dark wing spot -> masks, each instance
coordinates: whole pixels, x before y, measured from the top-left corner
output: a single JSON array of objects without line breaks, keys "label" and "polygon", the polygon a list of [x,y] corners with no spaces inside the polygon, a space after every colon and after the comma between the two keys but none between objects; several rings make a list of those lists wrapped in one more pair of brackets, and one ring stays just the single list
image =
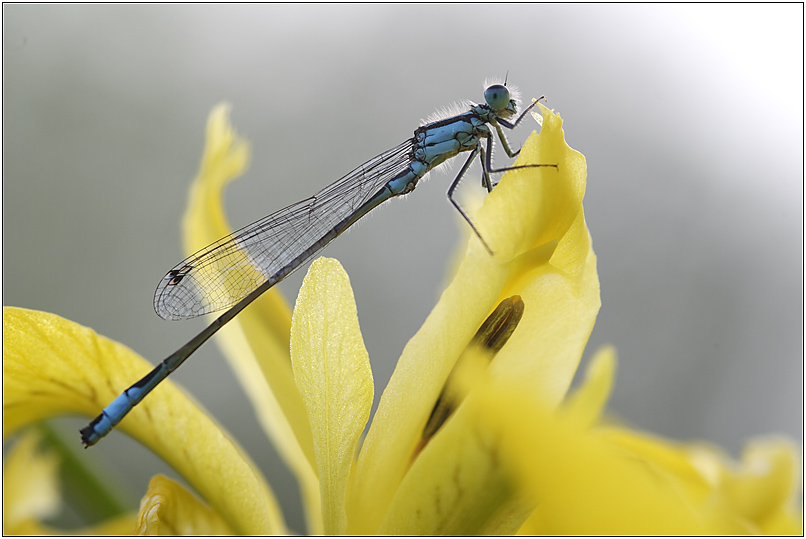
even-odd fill
[{"label": "dark wing spot", "polygon": [[176,285],[180,283],[184,277],[193,267],[189,265],[186,265],[181,268],[172,270],[167,274],[166,279],[170,279],[168,285]]}]

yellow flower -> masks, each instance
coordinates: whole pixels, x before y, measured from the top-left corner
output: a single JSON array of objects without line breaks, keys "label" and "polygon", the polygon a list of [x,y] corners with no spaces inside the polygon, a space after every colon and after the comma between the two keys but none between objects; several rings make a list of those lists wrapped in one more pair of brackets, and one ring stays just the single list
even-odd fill
[{"label": "yellow flower", "polygon": [[[754,446],[740,469],[714,450],[661,441],[599,420],[615,376],[615,354],[606,348],[593,360],[587,380],[571,395],[566,395],[599,310],[599,283],[582,205],[586,174],[584,157],[566,145],[559,116],[541,106],[545,125],[526,142],[517,163],[552,163],[559,168],[531,168],[507,172],[473,220],[495,254],[492,258],[476,236],[470,238],[465,256],[429,317],[404,350],[362,444],[358,441],[368,420],[374,386],[349,280],[336,260],[315,260],[302,286],[293,315],[278,292],[270,290],[220,331],[217,341],[240,378],[264,428],[300,484],[310,534],[358,534],[633,533],[781,533],[802,530],[802,518],[790,506],[797,492],[794,450],[780,441]],[[168,478],[154,477],[142,502],[136,524],[126,515],[133,532],[173,534],[288,533],[271,490],[249,459],[231,438],[168,381],[136,407],[118,426],[159,454],[200,494],[201,499]],[[4,307],[3,378],[4,437],[39,419],[73,413],[90,417],[150,367],[128,349],[55,315]],[[192,189],[184,223],[186,252],[193,252],[230,232],[220,203],[222,187],[245,168],[249,150],[228,125],[226,106],[211,113],[202,168]],[[44,530],[37,522],[53,510],[55,486],[45,479],[23,490],[21,478],[7,485],[6,477],[48,477],[47,471],[30,471],[13,452],[5,462],[4,530]],[[491,314],[495,344],[473,338]],[[438,400],[450,409],[429,419]],[[42,457],[40,468],[54,469],[53,458]]]},{"label": "yellow flower", "polygon": [[[535,510],[520,530],[524,534],[625,535],[693,535],[744,534],[803,535],[803,517],[795,505],[798,500],[798,455],[794,445],[784,440],[756,440],[750,442],[741,462],[736,463],[716,450],[700,443],[683,444],[664,440],[603,421],[600,417],[612,386],[616,362],[613,349],[605,348],[597,353],[589,366],[585,382],[563,402],[558,413],[551,413],[535,394],[514,385],[498,385],[482,379],[486,386],[475,403],[482,424],[492,432],[500,450],[501,460],[538,503]],[[520,416],[509,413],[512,409],[521,410]]]}]

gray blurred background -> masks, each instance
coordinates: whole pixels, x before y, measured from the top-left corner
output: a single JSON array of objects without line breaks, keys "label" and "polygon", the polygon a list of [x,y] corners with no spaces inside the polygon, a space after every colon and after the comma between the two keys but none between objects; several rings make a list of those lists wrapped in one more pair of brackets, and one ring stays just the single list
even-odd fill
[{"label": "gray blurred background", "polygon": [[[201,154],[207,114],[222,99],[233,104],[232,123],[252,143],[253,159],[248,173],[225,193],[232,225],[239,227],[311,194],[374,155],[408,138],[422,118],[459,99],[481,100],[484,78],[506,74],[527,99],[544,94],[564,119],[568,143],[588,157],[586,213],[599,263],[603,305],[582,364],[604,342],[617,346],[620,367],[609,409],[632,425],[670,438],[710,440],[737,456],[745,439],[778,432],[803,442],[803,5],[658,6],[500,5],[238,5],[108,6],[4,5],[3,126],[3,304],[54,312],[125,344],[156,363],[200,330],[206,321],[164,322],[152,312],[152,293],[163,274],[181,259],[179,221]],[[376,403],[401,351],[435,304],[463,230],[445,195],[452,174],[436,173],[412,195],[384,206],[324,251],[340,260],[349,273],[376,382]],[[175,376],[241,442],[266,473],[294,530],[304,531],[295,482],[264,437],[245,398],[215,345],[206,345]],[[166,469],[125,436],[115,433],[85,455],[108,466],[136,503],[152,474]],[[279,285],[292,305],[307,266]],[[85,418],[59,424],[71,441]],[[529,121],[511,137],[519,145],[535,126]],[[476,168],[462,190],[479,190]]]}]

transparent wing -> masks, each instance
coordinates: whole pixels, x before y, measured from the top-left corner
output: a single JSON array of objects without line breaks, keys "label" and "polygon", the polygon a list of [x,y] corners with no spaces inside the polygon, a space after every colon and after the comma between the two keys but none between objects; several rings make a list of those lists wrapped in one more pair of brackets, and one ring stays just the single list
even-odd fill
[{"label": "transparent wing", "polygon": [[165,319],[179,320],[191,318],[230,307],[271,279],[276,283],[324,247],[332,238],[326,238],[333,228],[378,193],[386,183],[409,166],[414,141],[410,140],[375,157],[309,198],[282,209],[223,238],[187,258],[167,273],[155,291],[154,308],[158,315]]}]

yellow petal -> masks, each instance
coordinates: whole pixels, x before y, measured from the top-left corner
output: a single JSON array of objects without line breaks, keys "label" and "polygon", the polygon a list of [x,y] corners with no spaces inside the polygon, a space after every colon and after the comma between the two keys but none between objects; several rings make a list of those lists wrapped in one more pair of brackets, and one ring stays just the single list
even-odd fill
[{"label": "yellow petal", "polygon": [[780,439],[763,439],[750,442],[746,448],[741,463],[736,463],[719,449],[704,443],[683,443],[665,440],[653,435],[615,426],[596,428],[595,435],[603,441],[618,446],[631,453],[636,460],[657,471],[673,482],[692,507],[701,509],[702,516],[719,534],[745,534],[800,535],[803,527],[802,515],[793,510],[798,490],[797,452],[790,442]]},{"label": "yellow petal", "polygon": [[[302,400],[294,382],[289,355],[291,315],[289,308],[279,289],[273,287],[218,332],[216,340],[244,388],[262,425],[285,462],[296,474],[303,492],[309,531],[321,534],[318,488],[311,430]],[[208,120],[206,143],[200,171],[192,184],[183,223],[184,247],[188,255],[232,233],[222,206],[222,191],[231,180],[242,174],[248,163],[248,143],[236,134],[229,121],[229,106],[221,104],[215,107]]]},{"label": "yellow petal", "polygon": [[[98,335],[90,329],[48,313],[8,307],[3,307],[3,420],[4,437],[25,425],[41,419],[69,415],[93,417],[124,389],[147,373],[153,367],[126,347]],[[256,468],[236,444],[221,431],[210,418],[178,390],[170,381],[165,381],[125,417],[118,427],[157,453],[186,479],[226,520],[232,528],[242,533],[282,533],[285,529],[276,501],[262,477],[255,473]]]},{"label": "yellow petal", "polygon": [[751,441],[744,449],[741,461],[738,467],[728,469],[724,479],[724,492],[737,512],[754,523],[762,524],[780,508],[788,504],[795,495],[798,477],[800,472],[797,468],[798,456],[794,447],[787,440],[771,438]]},{"label": "yellow petal", "polygon": [[[486,197],[483,207],[479,210],[477,227],[493,250],[497,259],[502,262],[511,260],[539,246],[555,241],[563,245],[555,255],[564,262],[555,265],[565,270],[567,265],[575,264],[571,252],[582,256],[575,261],[577,267],[584,264],[587,247],[585,240],[577,237],[582,230],[578,229],[569,238],[565,238],[582,209],[582,204],[586,183],[586,165],[584,156],[566,144],[560,116],[539,103],[544,120],[541,132],[532,134],[524,145],[516,165],[531,164],[556,164],[558,168],[523,169],[510,171],[496,188]],[[470,249],[484,249],[476,237]]]},{"label": "yellow petal", "polygon": [[490,366],[494,376],[504,379],[529,380],[537,392],[556,405],[562,399],[571,381],[600,306],[595,256],[592,251],[582,208],[585,180],[585,158],[565,144],[560,117],[542,108],[546,120],[541,134],[530,136],[516,164],[558,164],[559,170],[549,167],[510,171],[487,197],[474,222],[496,254],[492,258],[476,237],[471,238],[466,256],[453,279],[419,332],[409,341],[384,392],[358,460],[355,483],[348,500],[349,532],[370,534],[376,530],[408,468],[421,431],[452,367],[483,320],[503,298],[521,295],[526,307],[518,329]]},{"label": "yellow petal", "polygon": [[[479,428],[479,419],[472,404],[474,396],[465,397],[471,404],[461,404],[415,459],[396,492],[379,531],[381,535],[505,535],[514,533],[533,510],[535,504],[531,498],[518,492],[517,484],[501,465],[497,443],[490,433]],[[462,369],[451,374],[458,391],[463,393],[478,385],[478,380],[489,375],[485,368],[489,358],[483,349],[471,348],[464,353]]]},{"label": "yellow petal", "polygon": [[712,519],[696,512],[679,493],[673,481],[617,447],[599,440],[575,422],[556,414],[532,395],[530,389],[503,385],[476,392],[481,428],[490,430],[499,441],[500,461],[533,497],[536,502],[537,519],[544,527],[540,532],[544,534],[603,535],[679,535],[716,533],[706,526]]},{"label": "yellow petal", "polygon": [[19,525],[29,520],[40,520],[55,516],[61,507],[58,474],[59,458],[54,452],[39,449],[41,438],[34,430],[26,433],[14,446],[3,463],[3,526],[4,534],[16,534]]},{"label": "yellow petal", "polygon": [[666,440],[652,434],[633,430],[618,426],[604,426],[596,429],[595,435],[602,441],[619,447],[631,453],[635,459],[644,462],[646,466],[659,469],[668,477],[674,478],[683,494],[694,504],[706,503],[712,491],[712,487],[707,479],[692,461],[692,457],[682,444]]},{"label": "yellow petal", "polygon": [[562,406],[562,411],[583,427],[589,428],[595,424],[602,414],[612,389],[616,366],[616,359],[615,350],[611,347],[607,346],[599,349],[591,360],[586,372],[584,382],[571,394],[567,397]]},{"label": "yellow petal", "polygon": [[804,527],[802,505],[794,502],[788,506],[781,508],[770,516],[761,526],[760,533],[773,536],[804,536]]},{"label": "yellow petal", "polygon": [[348,501],[348,532],[356,534],[375,533],[399,484],[408,468],[411,456],[419,441],[420,433],[454,363],[469,342],[479,326],[495,305],[506,276],[488,255],[472,267],[466,263],[461,266],[456,276],[422,327],[407,345],[384,392],[359,456],[354,483]]},{"label": "yellow petal", "polygon": [[341,265],[334,259],[319,258],[312,264],[300,290],[293,316],[291,346],[294,377],[304,400],[312,430],[317,462],[325,534],[332,535],[343,534],[346,528],[345,500],[349,476],[358,440],[368,419],[373,398],[373,380],[368,356],[359,327],[355,302],[348,278]]},{"label": "yellow petal", "polygon": [[[599,286],[595,257],[585,220],[582,202],[585,190],[586,170],[585,157],[566,145],[560,117],[541,105],[544,123],[540,134],[531,136],[524,146],[518,163],[557,163],[560,169],[529,169],[508,173],[488,198],[479,216],[481,223],[487,223],[484,217],[489,215],[489,228],[501,235],[501,257],[511,252],[508,281],[502,292],[503,296],[520,295],[525,303],[524,315],[518,329],[492,365],[493,374],[501,379],[517,381],[529,380],[535,392],[547,403],[556,405],[562,400],[575,373],[600,307]],[[511,237],[506,232],[508,219],[515,224]],[[534,178],[526,171],[543,171]]]},{"label": "yellow petal", "polygon": [[735,462],[720,450],[703,444],[691,444],[682,448],[691,463],[702,475],[712,489],[711,496],[726,514],[739,521],[747,524],[754,533],[785,534],[802,534],[803,516],[795,511],[800,485],[801,472],[798,463],[801,459],[798,451],[789,440],[770,437],[750,441],[744,449],[741,461]]},{"label": "yellow petal", "polygon": [[[249,158],[249,142],[238,136],[229,121],[230,105],[219,104],[211,112],[207,123],[206,142],[199,173],[192,183],[182,226],[185,252],[189,255],[230,234],[232,230],[228,222],[221,202],[223,190],[229,182],[243,174],[248,166]],[[262,295],[253,305],[250,310],[260,312],[260,316],[266,321],[266,330],[271,331],[287,351],[291,317],[291,313],[286,301],[276,289]]]},{"label": "yellow petal", "polygon": [[181,485],[161,474],[151,478],[147,492],[141,502],[135,533],[139,535],[232,535],[232,531],[216,512],[212,510]]}]

